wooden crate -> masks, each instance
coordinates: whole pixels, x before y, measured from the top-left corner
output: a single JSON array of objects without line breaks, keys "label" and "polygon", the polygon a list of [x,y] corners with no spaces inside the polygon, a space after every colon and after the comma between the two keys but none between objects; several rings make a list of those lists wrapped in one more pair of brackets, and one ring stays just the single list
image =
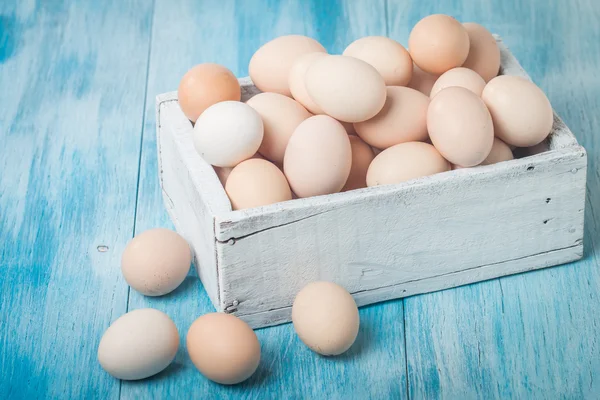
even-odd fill
[{"label": "wooden crate", "polygon": [[[237,315],[256,328],[287,322],[291,316],[291,306],[296,293],[310,281],[325,280],[337,282],[351,292],[359,306],[381,301],[434,291],[573,261],[582,257],[587,156],[585,151],[556,114],[552,133],[546,141],[522,158],[493,165],[451,171],[403,183],[290,201],[253,209],[234,211],[214,170],[196,153],[192,140],[192,125],[180,110],[176,91],[157,96],[157,138],[160,183],[166,207],[175,227],[191,244],[198,274],[216,309]],[[502,59],[501,73],[529,77],[498,37]],[[244,101],[259,92],[247,77],[241,81]]]}]

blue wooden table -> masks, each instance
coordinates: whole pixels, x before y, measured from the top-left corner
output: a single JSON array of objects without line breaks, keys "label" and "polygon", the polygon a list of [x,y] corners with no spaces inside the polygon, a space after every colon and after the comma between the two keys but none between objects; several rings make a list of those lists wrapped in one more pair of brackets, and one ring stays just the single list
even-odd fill
[{"label": "blue wooden table", "polygon": [[[478,1],[338,0],[334,1],[268,0],[102,0],[1,0],[0,5],[0,399],[62,398],[66,399],[255,398],[367,399],[392,398],[600,398],[600,388],[600,11],[599,0],[498,0]],[[176,292],[161,298],[147,298],[129,290],[120,272],[120,254],[134,233],[156,226],[172,227],[163,206],[157,178],[154,96],[177,88],[180,77],[194,64],[210,61],[224,64],[240,76],[246,76],[249,58],[260,45],[281,34],[299,33],[317,38],[331,52],[341,52],[348,43],[364,35],[388,35],[406,45],[411,27],[423,16],[437,12],[450,14],[463,21],[475,21],[500,34],[588,151],[589,161],[584,260],[573,264],[362,308],[359,341],[346,356],[329,359],[318,357],[301,344],[290,324],[256,331],[262,344],[262,365],[250,381],[233,388],[210,383],[194,369],[182,344],[174,364],[159,376],[140,382],[119,382],[99,367],[95,354],[103,331],[118,317],[133,308],[154,307],[166,312],[176,321],[182,340],[193,319],[213,309],[198,279],[191,275]]]}]

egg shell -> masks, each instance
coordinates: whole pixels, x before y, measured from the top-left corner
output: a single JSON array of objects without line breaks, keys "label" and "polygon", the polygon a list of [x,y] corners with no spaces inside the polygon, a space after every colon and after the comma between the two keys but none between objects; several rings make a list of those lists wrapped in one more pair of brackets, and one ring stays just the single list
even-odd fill
[{"label": "egg shell", "polygon": [[195,122],[202,112],[212,105],[222,101],[239,101],[241,97],[241,89],[238,81],[233,73],[226,68],[217,64],[208,63],[195,66],[186,73],[180,82],[178,90],[178,99],[180,107],[188,119]]},{"label": "egg shell", "polygon": [[171,292],[181,284],[189,272],[191,264],[191,250],[186,240],[177,233],[169,229],[155,228],[143,232],[135,236],[127,245],[122,255],[121,267],[124,278],[133,289],[147,296],[160,296]]},{"label": "egg shell", "polygon": [[[230,174],[233,169],[233,167],[222,167],[212,166],[215,171],[223,187],[225,187],[226,183],[227,180]],[[260,159],[264,159],[264,157],[259,153],[255,153],[255,155],[251,157],[252,159],[256,158]]]},{"label": "egg shell", "polygon": [[260,362],[260,344],[254,332],[245,322],[230,314],[220,313],[208,313],[195,320],[188,330],[186,342],[189,355],[194,365],[206,378],[221,384],[230,385],[239,383],[249,378],[256,370]]},{"label": "egg shell", "polygon": [[265,44],[256,51],[252,57],[249,64],[249,75],[255,85],[263,92],[274,92],[291,97],[291,93],[289,85],[289,76],[291,68],[295,61],[301,56],[305,54],[317,52],[327,53],[325,48],[314,39],[300,35],[289,35],[277,37]]},{"label": "egg shell", "polygon": [[430,74],[421,70],[418,66],[413,63],[413,72],[411,80],[407,86],[411,88],[419,91],[429,97],[432,88],[439,76]]},{"label": "egg shell", "polygon": [[475,71],[487,82],[498,75],[500,64],[500,51],[496,41],[492,34],[484,27],[475,23],[463,23],[469,37],[470,48],[468,56],[462,66]]},{"label": "egg shell", "polygon": [[427,124],[427,111],[429,104],[429,98],[425,95],[416,90],[405,87],[391,86],[386,89],[387,94],[385,106],[376,116],[366,121],[354,124],[357,134],[367,143],[377,148],[384,149],[399,143],[414,141],[422,141],[428,139]]},{"label": "egg shell", "polygon": [[289,82],[290,91],[294,99],[306,108],[310,112],[313,114],[324,114],[323,110],[311,98],[306,89],[305,82],[306,72],[312,63],[317,59],[327,56],[327,54],[322,52],[303,54],[302,56],[298,57],[291,67],[288,80]]},{"label": "egg shell", "polygon": [[308,284],[296,295],[292,308],[292,320],[295,331],[303,342],[312,350],[322,355],[329,356],[342,354],[350,348],[356,339],[359,330],[360,320],[357,306],[352,296],[341,286],[331,282],[318,281]]},{"label": "egg shell", "polygon": [[488,165],[511,160],[515,158],[509,146],[501,140],[497,138],[494,138],[494,142],[490,154],[486,158],[480,165]]},{"label": "egg shell", "polygon": [[421,177],[450,170],[450,165],[431,144],[420,142],[406,142],[391,147],[383,151],[376,156],[369,167],[366,180],[369,187],[381,185],[394,184]]},{"label": "egg shell", "polygon": [[384,80],[374,67],[363,61],[352,57],[333,55],[315,60],[310,66],[306,74],[306,88],[310,96],[326,114],[340,121],[356,123],[369,119],[376,115],[384,106],[386,95],[386,89]]},{"label": "egg shell", "polygon": [[372,148],[357,136],[349,136],[352,152],[352,162],[349,176],[342,190],[343,191],[353,190],[367,187],[366,182],[366,175],[370,164],[375,156]]},{"label": "egg shell", "polygon": [[456,19],[446,15],[440,14],[433,14],[422,19],[415,25],[410,34],[408,44],[413,62],[417,65],[424,71],[431,74],[439,75],[453,68],[461,66],[465,61],[469,52],[469,36],[465,28]]},{"label": "egg shell", "polygon": [[358,58],[372,65],[381,75],[384,79],[386,85],[391,86],[406,86],[412,78],[412,60],[409,53],[401,44],[390,38],[379,36],[367,36],[359,39],[353,42],[344,50],[343,55]]},{"label": "egg shell", "polygon": [[193,134],[194,145],[197,151],[204,160],[214,166],[223,167],[232,167],[253,156],[260,147],[264,134],[263,122],[260,116],[252,107],[240,102],[226,101],[214,105],[208,108],[198,119],[194,127]]},{"label": "egg shell", "polygon": [[439,92],[431,101],[428,109],[427,120],[427,125],[431,141],[438,151],[451,163],[467,167],[478,165],[489,155],[493,144],[494,130],[491,116],[481,98],[469,90],[461,87],[449,87]]},{"label": "egg shell", "polygon": [[273,93],[261,93],[254,96],[245,103],[251,106],[259,114],[262,120],[264,129],[264,134],[263,139],[258,151],[267,159],[279,164],[283,162],[284,153],[289,139],[297,126],[311,115],[303,106],[294,100],[281,94]]},{"label": "egg shell", "polygon": [[551,131],[553,123],[553,111],[550,102],[542,90],[532,82],[522,77],[502,75],[492,79],[483,90],[482,98],[490,112],[493,120],[495,134],[506,143],[520,147],[530,147],[542,142]]},{"label": "egg shell", "polygon": [[349,137],[343,126],[337,120],[325,115],[319,115],[308,118],[298,126],[290,139],[284,158],[284,172],[294,193],[301,198],[339,192],[346,183],[351,169],[352,153]]},{"label": "egg shell", "polygon": [[113,322],[103,335],[98,348],[98,359],[103,369],[116,378],[126,380],[137,380],[146,378],[156,374],[168,367],[175,357],[179,346],[179,337],[177,329],[172,320],[163,312],[149,308],[128,312]]},{"label": "egg shell", "polygon": [[468,89],[480,97],[486,84],[486,83],[478,73],[470,69],[461,67],[457,67],[446,72],[439,77],[432,88],[430,94],[431,99],[440,91],[448,87],[459,86]]},{"label": "egg shell", "polygon": [[229,176],[225,186],[226,192],[231,202],[233,210],[237,210],[267,205],[292,199],[291,191],[288,183],[282,171],[275,165],[267,160],[257,159],[249,159],[241,163],[234,167]]}]

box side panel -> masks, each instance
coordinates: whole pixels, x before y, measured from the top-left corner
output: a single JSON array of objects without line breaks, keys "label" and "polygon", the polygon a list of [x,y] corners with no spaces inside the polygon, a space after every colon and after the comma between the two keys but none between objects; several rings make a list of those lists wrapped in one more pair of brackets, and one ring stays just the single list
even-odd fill
[{"label": "box side panel", "polygon": [[214,214],[207,204],[203,193],[199,192],[192,178],[192,171],[185,162],[185,151],[182,151],[181,135],[191,135],[189,131],[179,118],[177,102],[171,99],[157,98],[157,135],[159,167],[159,177],[166,208],[178,232],[190,243],[194,256],[193,261],[199,276],[213,304],[219,309],[219,291],[214,230]]},{"label": "box side panel", "polygon": [[[578,254],[582,243],[585,190],[586,158],[582,147],[549,152],[526,159],[485,167],[455,171],[421,179],[405,185],[382,187],[378,190],[338,197],[318,207],[280,209],[278,213],[265,216],[271,225],[228,241],[217,242],[222,264],[220,272],[222,301],[228,303],[237,302],[236,312],[240,315],[253,314],[289,306],[298,290],[311,281],[326,280],[338,282],[353,293],[363,292],[457,273],[485,266],[495,269],[488,277],[518,272],[527,269],[503,270],[511,261],[567,249]],[[434,290],[445,287],[443,281],[427,290]],[[466,274],[469,280],[457,284],[474,282],[476,278]],[[258,219],[246,223],[264,226]]]}]

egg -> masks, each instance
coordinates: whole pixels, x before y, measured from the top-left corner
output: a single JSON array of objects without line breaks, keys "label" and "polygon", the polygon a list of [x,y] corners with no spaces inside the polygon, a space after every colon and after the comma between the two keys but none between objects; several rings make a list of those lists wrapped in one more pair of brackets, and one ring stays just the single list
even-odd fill
[{"label": "egg", "polygon": [[312,63],[317,59],[327,56],[327,54],[322,52],[311,53],[305,54],[297,58],[290,70],[288,81],[289,83],[290,91],[294,99],[304,106],[307,110],[313,114],[324,114],[323,110],[313,101],[306,89],[305,82],[306,72]]},{"label": "egg", "polygon": [[160,296],[171,292],[181,284],[189,272],[191,264],[191,250],[186,240],[177,233],[169,229],[155,228],[143,232],[135,236],[127,245],[122,255],[121,264],[122,273],[126,281],[133,289],[147,296]]},{"label": "egg", "polygon": [[352,156],[352,162],[349,176],[342,190],[343,191],[347,191],[367,187],[366,182],[366,177],[367,171],[371,162],[374,158],[374,153],[372,148],[357,136],[350,136],[349,138],[351,146]]},{"label": "egg", "polygon": [[480,165],[488,165],[511,160],[514,158],[512,151],[509,146],[498,138],[494,138],[493,145],[489,155],[486,158]]},{"label": "egg", "polygon": [[311,115],[304,107],[294,100],[281,94],[273,93],[261,93],[254,96],[245,103],[252,107],[261,116],[264,129],[264,136],[259,151],[265,158],[279,164],[283,162],[284,153],[289,139],[297,126]]},{"label": "egg", "polygon": [[410,34],[408,43],[412,60],[424,71],[431,74],[439,75],[453,68],[461,66],[465,61],[469,52],[469,36],[462,24],[455,19],[449,16],[441,14],[433,14],[422,19],[415,25]]},{"label": "egg", "polygon": [[238,81],[233,73],[229,70],[221,65],[208,63],[195,66],[186,73],[180,82],[178,90],[178,98],[179,104],[183,112],[190,121],[195,122],[203,111],[212,105],[224,101],[239,101],[241,98],[241,89]]},{"label": "egg", "polygon": [[288,96],[292,96],[289,85],[289,76],[291,68],[295,61],[301,56],[305,54],[317,52],[326,53],[325,48],[314,39],[300,35],[289,35],[276,38],[265,44],[256,51],[252,57],[249,64],[249,75],[255,85],[263,92],[273,92]]},{"label": "egg", "polygon": [[225,101],[211,106],[198,118],[193,131],[193,139],[196,150],[207,163],[220,167],[232,167],[253,156],[259,148],[263,139],[264,131],[262,119],[255,109],[244,103],[229,101]]},{"label": "egg", "polygon": [[492,116],[496,136],[508,144],[520,147],[528,147],[533,146],[543,141],[551,131],[553,123],[553,111],[550,102],[542,90],[532,82],[522,77],[502,75],[491,80],[484,89],[482,97]]},{"label": "egg", "polygon": [[366,142],[372,146],[382,149],[387,148],[396,144],[411,141],[422,141],[428,139],[427,124],[427,111],[429,104],[429,97],[416,90],[405,87],[390,86],[386,88],[387,95],[386,102],[382,110],[374,117],[366,121],[354,124],[357,134]]},{"label": "egg", "polygon": [[241,163],[234,167],[229,176],[226,183],[225,188],[234,210],[257,207],[284,201],[291,200],[292,196],[289,185],[282,171],[275,165],[267,160],[257,159],[249,159]]},{"label": "egg", "polygon": [[325,115],[319,115],[308,118],[297,127],[289,141],[284,158],[284,172],[293,191],[299,198],[335,193],[340,191],[346,183],[351,169],[352,153],[349,137],[343,126],[337,120]]},{"label": "egg", "polygon": [[319,281],[308,284],[295,297],[292,308],[292,320],[295,331],[304,344],[312,350],[322,355],[329,356],[342,354],[350,348],[356,339],[359,330],[360,320],[357,306],[352,296],[341,286],[331,282]]},{"label": "egg", "polygon": [[439,76],[430,74],[423,71],[418,66],[413,63],[413,72],[411,80],[407,86],[411,88],[417,90],[425,95],[429,96],[432,88]]},{"label": "egg", "polygon": [[363,61],[352,57],[333,55],[315,60],[310,66],[306,73],[306,78],[305,82],[307,91],[316,104],[328,115],[338,120],[351,123],[360,122],[372,118],[383,108],[386,97],[386,88],[384,80],[374,67]]},{"label": "egg", "polygon": [[[226,184],[226,182],[230,174],[233,169],[233,167],[222,167],[212,166],[215,171],[219,180],[223,186],[224,188]],[[250,158],[254,158],[263,159],[265,158],[259,153],[254,153],[256,154]]]},{"label": "egg", "polygon": [[407,142],[396,145],[384,150],[375,157],[368,169],[366,180],[369,187],[381,185],[395,184],[409,180],[450,170],[450,165],[431,144],[420,142]]},{"label": "egg", "polygon": [[177,329],[172,320],[163,312],[149,308],[129,311],[112,323],[102,337],[98,349],[98,360],[103,369],[116,378],[124,380],[137,380],[146,378],[156,374],[168,367],[175,357],[179,346],[179,337]]},{"label": "egg", "polygon": [[496,41],[492,34],[484,27],[475,23],[464,23],[463,25],[466,30],[469,37],[470,48],[468,56],[462,66],[468,68],[476,72],[487,82],[498,75],[500,64],[500,51]]},{"label": "egg", "polygon": [[401,44],[390,38],[379,36],[367,36],[359,39],[353,42],[344,50],[343,55],[358,58],[372,65],[383,76],[386,86],[406,86],[409,82],[412,76],[412,60],[409,53]]},{"label": "egg", "polygon": [[239,383],[249,378],[256,370],[260,361],[260,345],[255,333],[245,322],[230,314],[220,313],[208,313],[195,320],[188,330],[186,342],[189,355],[196,368],[208,379],[221,384],[230,385]]},{"label": "egg", "polygon": [[486,83],[478,73],[470,69],[459,67],[447,71],[438,78],[431,90],[430,97],[432,98],[440,91],[448,87],[457,86],[465,88],[471,91],[480,97],[486,84]]},{"label": "egg", "polygon": [[439,92],[430,102],[427,115],[427,125],[431,141],[438,151],[451,163],[466,167],[478,165],[489,155],[492,147],[494,135],[494,128],[490,114],[481,98],[469,90],[462,87],[449,87]]}]

